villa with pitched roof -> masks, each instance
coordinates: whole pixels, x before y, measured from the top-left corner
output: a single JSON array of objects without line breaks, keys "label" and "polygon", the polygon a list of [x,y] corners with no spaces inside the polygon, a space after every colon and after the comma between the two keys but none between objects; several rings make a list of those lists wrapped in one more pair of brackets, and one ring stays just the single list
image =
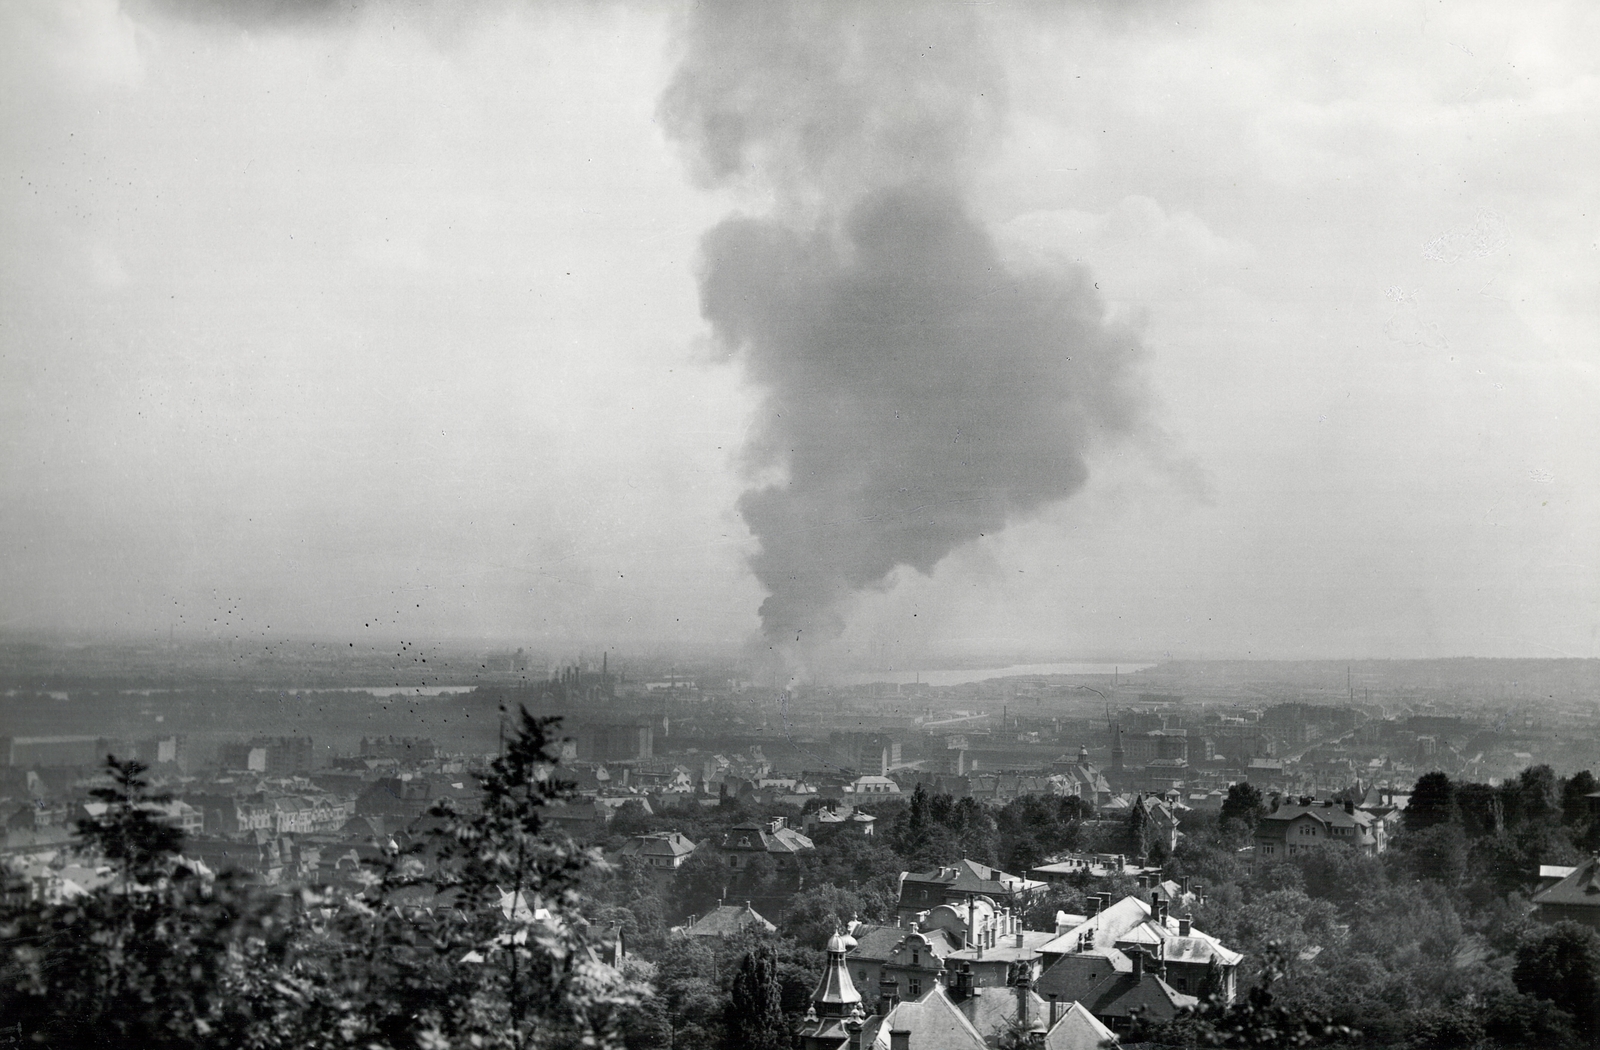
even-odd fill
[{"label": "villa with pitched roof", "polygon": [[1600,857],[1592,857],[1568,871],[1551,885],[1535,894],[1532,899],[1538,920],[1546,922],[1569,920],[1600,930]]},{"label": "villa with pitched roof", "polygon": [[922,873],[902,872],[899,902],[897,908],[897,921],[904,923],[921,912],[933,909],[941,905],[964,906],[969,897],[980,895],[990,898],[997,905],[1020,910],[1031,894],[1047,889],[1046,883],[1013,875],[971,860],[963,860],[954,865]]}]

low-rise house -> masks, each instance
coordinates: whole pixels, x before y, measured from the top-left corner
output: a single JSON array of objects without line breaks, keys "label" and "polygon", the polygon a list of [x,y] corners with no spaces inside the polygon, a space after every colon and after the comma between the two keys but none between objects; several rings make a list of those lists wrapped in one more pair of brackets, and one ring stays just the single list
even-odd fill
[{"label": "low-rise house", "polygon": [[1124,875],[1138,877],[1154,874],[1159,875],[1160,869],[1155,867],[1144,867],[1132,862],[1123,854],[1093,853],[1067,853],[1056,855],[1047,862],[1029,870],[1029,876],[1033,879],[1055,886],[1067,885],[1081,880]]},{"label": "low-rise house", "polygon": [[1000,906],[1020,912],[1032,895],[1048,888],[1044,882],[1019,877],[974,861],[964,859],[956,864],[927,872],[905,872],[901,874],[897,920],[903,922],[942,904],[964,905],[969,896],[984,895]]},{"label": "low-rise house", "polygon": [[561,829],[575,841],[581,843],[591,842],[603,836],[618,811],[625,805],[640,805],[646,815],[654,815],[648,800],[640,796],[606,796],[608,797],[584,798],[570,802],[551,802],[542,809],[542,819],[553,827]]},{"label": "low-rise house", "polygon": [[782,866],[792,866],[799,855],[814,850],[814,843],[807,836],[787,826],[784,817],[775,817],[759,822],[747,822],[736,825],[725,833],[721,845],[722,852],[728,857],[730,869],[741,870],[747,868],[757,856],[768,856]]},{"label": "low-rise house", "polygon": [[1142,949],[1134,948],[1126,952],[1115,949],[1100,949],[1087,959],[1066,958],[1044,972],[1037,987],[1058,1000],[1080,1004],[1115,1033],[1128,1031],[1136,1017],[1155,1022],[1170,1021],[1199,1002],[1196,996],[1182,993],[1162,977],[1158,966]]},{"label": "low-rise house", "polygon": [[697,845],[677,831],[667,831],[634,836],[619,850],[621,857],[634,857],[650,869],[670,871],[681,867],[695,851]]},{"label": "low-rise house", "polygon": [[1568,873],[1553,884],[1535,894],[1532,899],[1538,920],[1546,922],[1569,920],[1600,930],[1600,857],[1593,857],[1571,869]]},{"label": "low-rise house", "polygon": [[899,785],[887,776],[875,775],[864,775],[856,778],[844,787],[845,793],[854,795],[883,796],[898,797],[901,793]]},{"label": "low-rise house", "polygon": [[999,937],[990,945],[976,944],[951,953],[946,960],[947,969],[953,973],[970,973],[974,988],[1000,988],[1013,983],[1025,972],[1030,983],[1036,979],[1042,970],[1042,948],[1056,938],[1054,931],[1019,931]]},{"label": "low-rise house", "polygon": [[868,837],[873,835],[877,818],[848,804],[835,802],[803,816],[803,826],[807,834],[813,836],[835,832],[846,832]]},{"label": "low-rise house", "polygon": [[946,960],[963,945],[960,935],[941,928],[917,929],[854,923],[844,939],[847,950],[845,960],[856,987],[878,994],[889,987],[898,998],[917,998],[938,984],[946,968]]},{"label": "low-rise house", "polygon": [[701,937],[728,937],[742,935],[748,928],[766,932],[775,932],[777,927],[755,911],[747,900],[742,907],[722,904],[702,917],[692,917],[686,925],[674,928],[673,932],[682,936]]},{"label": "low-rise house", "polygon": [[1058,930],[1058,935],[1039,950],[1047,957],[1039,984],[1041,988],[1075,971],[1070,968],[1053,980],[1050,975],[1062,964],[1077,959],[1071,966],[1104,969],[1101,963],[1085,963],[1081,957],[1104,957],[1122,972],[1132,952],[1143,951],[1159,963],[1162,974],[1176,992],[1198,995],[1211,984],[1230,1003],[1236,994],[1237,969],[1244,956],[1222,945],[1217,939],[1194,928],[1189,918],[1169,916],[1165,903],[1158,900],[1154,907],[1131,895],[1106,907],[1099,896],[1089,897],[1091,914],[1075,924]]},{"label": "low-rise house", "polygon": [[1256,864],[1268,864],[1294,855],[1303,850],[1320,847],[1330,843],[1347,845],[1369,856],[1381,854],[1387,847],[1387,830],[1382,820],[1348,802],[1337,804],[1331,800],[1318,801],[1302,796],[1297,802],[1282,804],[1258,821],[1254,839]]}]

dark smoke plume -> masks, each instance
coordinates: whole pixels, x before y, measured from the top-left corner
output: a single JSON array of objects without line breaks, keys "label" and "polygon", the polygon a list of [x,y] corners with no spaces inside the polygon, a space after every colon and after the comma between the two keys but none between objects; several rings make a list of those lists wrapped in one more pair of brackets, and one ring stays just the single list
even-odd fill
[{"label": "dark smoke plume", "polygon": [[1141,422],[1145,397],[1130,367],[1139,353],[1136,335],[1105,325],[1103,306],[1082,274],[1012,272],[963,198],[971,171],[1000,123],[1002,84],[975,16],[942,9],[890,9],[888,5],[734,5],[697,8],[688,27],[686,57],[661,106],[665,125],[687,145],[699,176],[712,183],[743,182],[776,195],[772,216],[729,218],[707,234],[703,245],[702,308],[720,343],[767,395],[745,450],[752,485],[739,507],[761,546],[751,565],[770,595],[761,608],[764,631],[774,641],[838,634],[843,600],[905,566],[927,573],[954,548],[1079,490],[1088,478],[1086,454],[1097,441],[1133,432]]}]

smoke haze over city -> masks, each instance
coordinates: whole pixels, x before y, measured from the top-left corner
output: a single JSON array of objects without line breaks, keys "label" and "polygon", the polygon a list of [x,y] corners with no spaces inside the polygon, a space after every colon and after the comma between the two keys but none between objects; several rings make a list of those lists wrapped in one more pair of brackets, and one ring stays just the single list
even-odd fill
[{"label": "smoke haze over city", "polygon": [[274,645],[284,638],[495,638],[562,651],[815,643],[813,657],[838,666],[1082,654],[1387,657],[1600,655],[1599,432],[1594,15],[1579,5],[1372,5],[1356,13],[1234,4],[868,9],[606,5],[212,4],[17,3],[0,12],[5,195],[0,253],[1,628]]}]

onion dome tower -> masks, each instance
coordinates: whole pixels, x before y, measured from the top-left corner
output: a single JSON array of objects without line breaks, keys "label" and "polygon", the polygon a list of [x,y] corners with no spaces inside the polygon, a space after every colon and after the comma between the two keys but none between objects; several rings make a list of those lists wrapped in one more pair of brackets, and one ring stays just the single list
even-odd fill
[{"label": "onion dome tower", "polygon": [[851,946],[844,935],[835,932],[826,945],[827,963],[822,977],[812,997],[814,1007],[820,1019],[844,1018],[850,1015],[852,1007],[859,1007],[861,996],[850,978],[845,961],[845,955]]}]

